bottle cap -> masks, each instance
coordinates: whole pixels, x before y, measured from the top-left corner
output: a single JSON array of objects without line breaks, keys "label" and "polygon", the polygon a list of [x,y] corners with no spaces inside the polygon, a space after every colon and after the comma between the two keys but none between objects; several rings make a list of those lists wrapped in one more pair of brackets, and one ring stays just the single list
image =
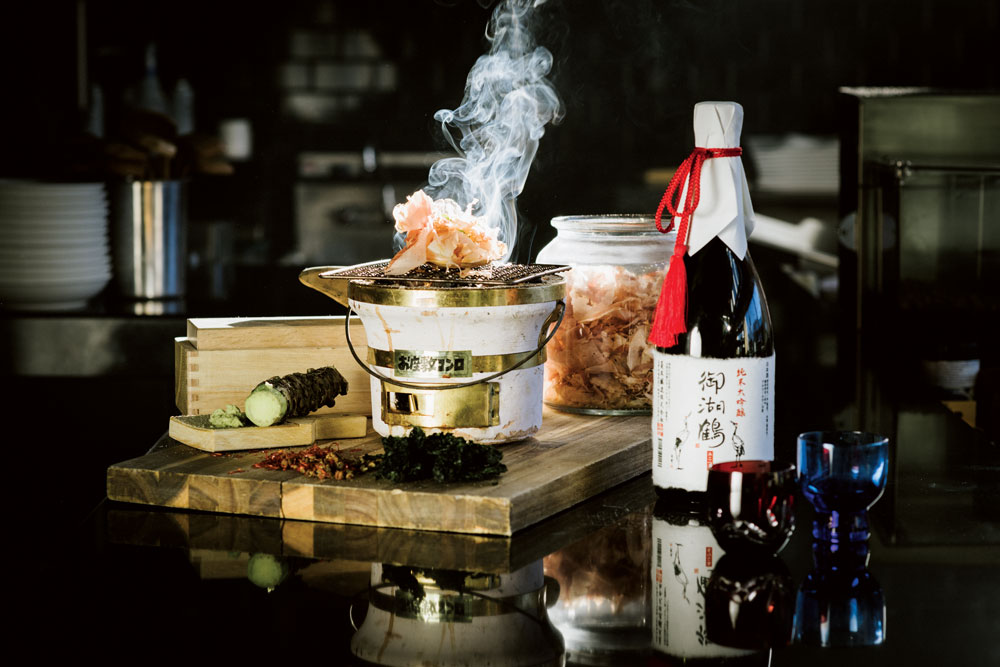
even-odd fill
[{"label": "bottle cap", "polygon": [[701,102],[695,105],[693,113],[695,145],[699,147],[710,148],[734,148],[740,145],[741,134],[744,114],[740,104],[732,102]]},{"label": "bottle cap", "polygon": [[[687,243],[689,255],[693,255],[717,236],[741,259],[746,256],[748,238],[754,227],[754,214],[744,169],[740,156],[706,160],[701,168],[700,201],[693,216]],[[694,124],[695,146],[701,148],[739,148],[743,121],[743,108],[736,102],[701,102],[694,106]],[[679,201],[684,202],[688,185],[686,181]]]}]

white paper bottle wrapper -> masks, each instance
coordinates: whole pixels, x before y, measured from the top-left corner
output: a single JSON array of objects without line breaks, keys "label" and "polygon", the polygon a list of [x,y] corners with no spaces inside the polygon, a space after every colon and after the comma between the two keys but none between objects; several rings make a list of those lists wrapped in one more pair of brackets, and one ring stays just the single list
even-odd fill
[{"label": "white paper bottle wrapper", "polygon": [[[694,255],[714,238],[719,237],[741,260],[746,256],[748,239],[754,228],[754,213],[741,157],[718,157],[705,160],[701,168],[699,204],[693,215],[688,240],[688,255]],[[694,106],[694,128],[695,146],[701,148],[739,148],[743,121],[743,108],[735,102],[701,102]],[[685,202],[688,184],[685,180],[678,202]],[[679,218],[674,218],[675,227],[680,224]],[[683,203],[678,209],[683,210]]]}]

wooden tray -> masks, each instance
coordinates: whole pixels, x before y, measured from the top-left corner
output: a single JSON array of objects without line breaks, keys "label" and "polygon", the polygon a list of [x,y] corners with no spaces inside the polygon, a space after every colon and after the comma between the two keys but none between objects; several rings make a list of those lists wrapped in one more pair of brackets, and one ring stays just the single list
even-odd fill
[{"label": "wooden tray", "polygon": [[[651,469],[650,417],[599,417],[567,414],[545,408],[542,430],[533,438],[502,447],[508,471],[496,482],[440,485],[429,481],[395,484],[366,475],[348,481],[321,481],[295,473],[252,468],[265,453],[210,454],[173,441],[167,446],[140,457],[110,466],[107,472],[107,493],[111,500],[208,511],[370,526],[482,534],[510,535]],[[381,438],[371,430],[366,438],[340,441],[349,458],[381,450]]]},{"label": "wooden tray", "polygon": [[310,445],[319,440],[338,438],[352,438],[363,437],[368,429],[368,419],[363,415],[325,413],[289,419],[284,423],[267,427],[246,426],[235,428],[213,428],[208,425],[210,414],[171,416],[167,434],[175,440],[195,448],[210,452],[234,451]]}]

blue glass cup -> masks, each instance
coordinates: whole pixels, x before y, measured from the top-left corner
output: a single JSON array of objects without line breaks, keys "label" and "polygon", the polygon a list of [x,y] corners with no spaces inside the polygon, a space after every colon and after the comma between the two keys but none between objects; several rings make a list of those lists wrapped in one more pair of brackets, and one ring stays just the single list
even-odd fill
[{"label": "blue glass cup", "polygon": [[799,434],[798,439],[798,459],[799,481],[803,494],[817,512],[813,526],[813,538],[833,542],[854,542],[867,540],[870,536],[868,511],[881,496],[885,489],[888,473],[888,438],[878,434],[853,431],[815,431]]}]

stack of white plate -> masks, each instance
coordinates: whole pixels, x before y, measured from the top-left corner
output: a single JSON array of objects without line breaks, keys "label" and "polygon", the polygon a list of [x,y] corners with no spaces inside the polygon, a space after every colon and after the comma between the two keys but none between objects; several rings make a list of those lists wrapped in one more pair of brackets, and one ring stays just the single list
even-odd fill
[{"label": "stack of white plate", "polygon": [[839,190],[839,142],[837,138],[794,134],[779,136],[749,136],[745,143],[752,153],[757,169],[757,185],[759,190],[774,193],[786,193],[823,195],[836,194]]},{"label": "stack of white plate", "polygon": [[104,183],[51,183],[15,180],[0,180],[0,302],[7,308],[22,310],[68,310],[82,308],[107,285],[112,275],[108,234],[108,206]]}]

